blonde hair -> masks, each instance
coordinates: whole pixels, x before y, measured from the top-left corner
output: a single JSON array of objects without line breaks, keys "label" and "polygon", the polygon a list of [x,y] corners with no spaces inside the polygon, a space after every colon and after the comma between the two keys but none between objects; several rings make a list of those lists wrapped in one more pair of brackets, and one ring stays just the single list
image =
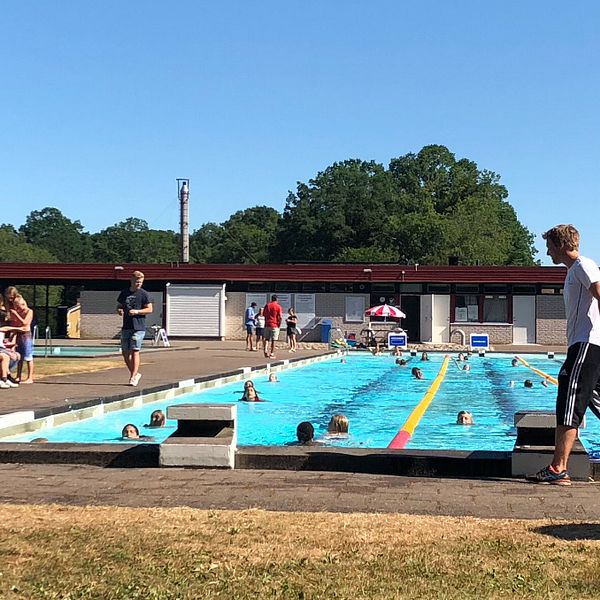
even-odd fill
[{"label": "blonde hair", "polygon": [[348,418],[344,415],[336,414],[331,419],[328,426],[328,431],[331,433],[348,433],[349,427],[349,422]]},{"label": "blonde hair", "polygon": [[577,229],[572,224],[560,224],[550,229],[541,235],[544,240],[549,240],[554,246],[570,251],[577,251],[579,248],[580,235]]},{"label": "blonde hair", "polygon": [[10,286],[5,289],[4,294],[4,300],[7,308],[11,308],[15,297],[19,295],[18,289],[14,286]]},{"label": "blonde hair", "polygon": [[132,280],[137,279],[144,279],[145,277],[143,272],[137,270],[132,272],[131,277]]},{"label": "blonde hair", "polygon": [[26,300],[22,295],[18,294],[13,297],[12,302],[13,306],[16,306],[17,304],[21,304],[26,307],[28,307],[27,301]]}]

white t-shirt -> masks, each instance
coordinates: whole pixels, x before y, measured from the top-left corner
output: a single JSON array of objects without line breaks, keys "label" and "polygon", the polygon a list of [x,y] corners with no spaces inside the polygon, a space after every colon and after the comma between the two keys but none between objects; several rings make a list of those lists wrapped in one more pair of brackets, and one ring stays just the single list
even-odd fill
[{"label": "white t-shirt", "polygon": [[264,328],[265,326],[265,317],[262,315],[258,315],[256,318],[256,324],[258,328]]},{"label": "white t-shirt", "polygon": [[593,260],[580,256],[568,270],[564,286],[564,298],[567,320],[567,333],[568,347],[578,342],[587,342],[600,346],[600,314],[598,302],[589,291],[591,284],[600,281],[600,271],[597,264]]}]

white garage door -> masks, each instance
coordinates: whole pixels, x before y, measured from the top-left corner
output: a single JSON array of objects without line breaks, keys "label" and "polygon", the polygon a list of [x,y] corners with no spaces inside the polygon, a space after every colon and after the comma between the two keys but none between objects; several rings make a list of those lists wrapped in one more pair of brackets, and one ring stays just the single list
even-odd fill
[{"label": "white garage door", "polygon": [[192,337],[224,337],[225,325],[225,285],[171,285],[167,286],[166,308],[167,314],[166,324],[168,335],[175,337],[179,336]]}]

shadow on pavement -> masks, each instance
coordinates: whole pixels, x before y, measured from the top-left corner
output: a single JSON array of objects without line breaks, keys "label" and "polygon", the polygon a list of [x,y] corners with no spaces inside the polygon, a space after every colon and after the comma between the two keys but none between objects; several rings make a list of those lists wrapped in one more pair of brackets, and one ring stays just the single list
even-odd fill
[{"label": "shadow on pavement", "polygon": [[535,532],[554,537],[558,539],[570,541],[585,540],[600,540],[600,524],[596,523],[569,523],[571,524],[552,525],[544,526],[534,529]]}]

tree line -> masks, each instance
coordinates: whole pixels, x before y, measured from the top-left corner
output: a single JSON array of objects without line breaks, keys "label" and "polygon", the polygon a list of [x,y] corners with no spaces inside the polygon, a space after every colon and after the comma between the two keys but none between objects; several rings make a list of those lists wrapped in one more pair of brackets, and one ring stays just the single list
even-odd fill
[{"label": "tree line", "polygon": [[[447,264],[450,257],[457,257],[462,264],[497,265],[534,265],[533,235],[519,220],[508,200],[508,192],[496,173],[478,168],[477,163],[464,158],[458,159],[443,145],[429,145],[419,152],[392,159],[387,167],[376,162],[354,159],[334,163],[305,183],[298,182],[296,191],[289,193],[282,213],[268,206],[257,206],[236,212],[222,223],[206,223],[190,235],[190,261],[196,263],[268,263],[312,261]],[[143,219],[132,217],[96,233],[87,233],[79,220],[71,220],[54,207],[32,211],[19,229],[7,224],[0,225],[0,262],[34,262],[167,263],[179,260],[179,234],[173,231],[151,229]]]}]

